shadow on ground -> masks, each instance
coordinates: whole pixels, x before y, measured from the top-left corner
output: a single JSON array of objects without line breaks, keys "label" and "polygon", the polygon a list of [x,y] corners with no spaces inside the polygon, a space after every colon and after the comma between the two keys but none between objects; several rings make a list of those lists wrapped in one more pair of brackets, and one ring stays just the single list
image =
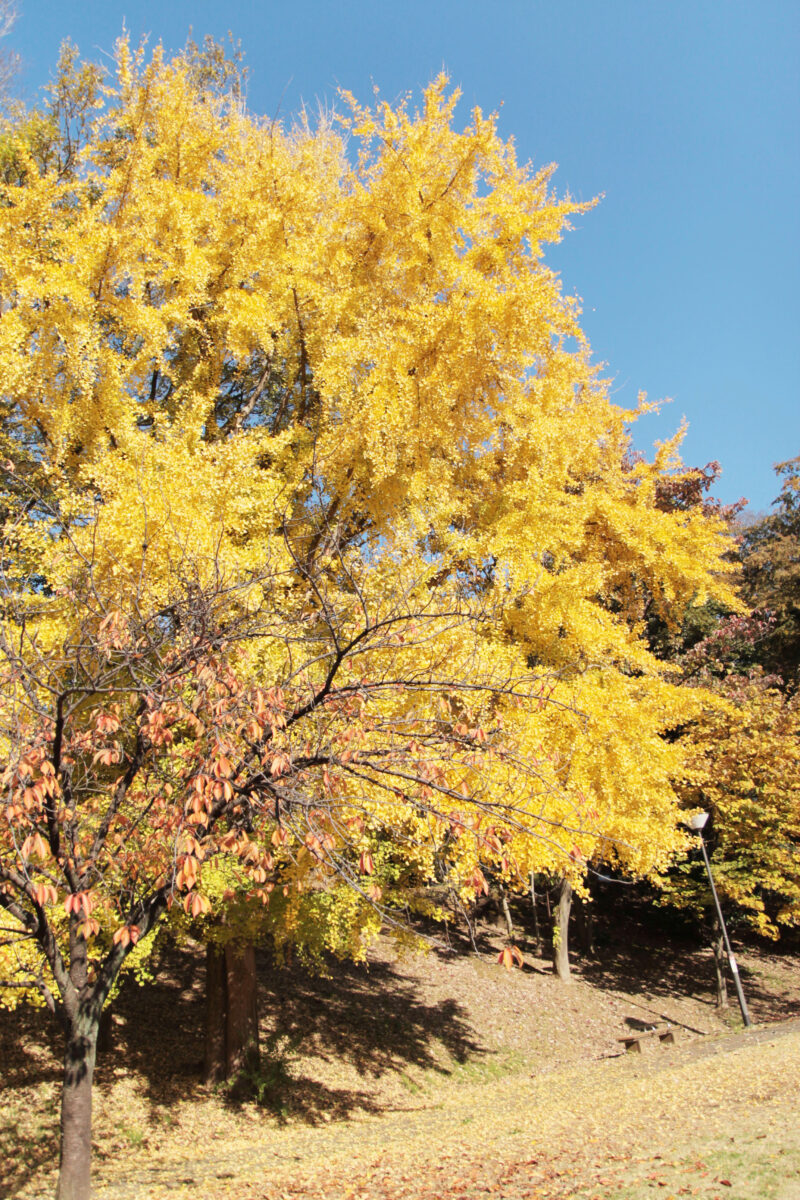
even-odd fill
[{"label": "shadow on ground", "polygon": [[[640,994],[656,1001],[686,998],[716,1011],[716,975],[711,947],[711,932],[671,909],[658,907],[648,895],[624,894],[610,886],[594,888],[594,951],[588,954],[582,941],[574,904],[570,928],[570,958],[577,975],[598,990]],[[770,1024],[797,1016],[797,987],[781,986],[785,981],[778,967],[780,947],[759,942],[751,935],[747,946],[736,950],[741,979],[753,1022]],[[516,902],[514,914],[524,938],[532,939],[533,927],[529,907]],[[734,1024],[738,1019],[738,1010],[732,975],[727,974],[729,1006]]]},{"label": "shadow on ground", "polygon": [[[716,978],[711,948],[676,937],[667,945],[649,930],[633,927],[624,941],[613,940],[601,946],[597,957],[579,959],[581,977],[593,986],[603,990],[642,992],[656,1000],[686,997],[711,1008],[716,1008]],[[759,967],[761,960],[768,960],[768,956],[755,947],[736,955],[743,987],[752,1019],[757,1023],[781,1021],[797,1015],[796,995],[775,987],[775,981]],[[729,1006],[732,1013],[739,1014],[732,977],[728,975]]]},{"label": "shadow on ground", "polygon": [[323,976],[313,974],[300,965],[275,969],[266,964],[260,978],[267,983],[262,993],[262,1010],[273,1028],[299,1040],[303,1051],[325,1059],[346,1059],[362,1076],[375,1076],[409,1066],[441,1070],[441,1050],[460,1064],[484,1052],[467,1020],[465,1008],[450,998],[431,1004],[420,998],[416,982],[387,962],[379,960],[364,964],[333,962]]},{"label": "shadow on ground", "polygon": [[[269,1106],[276,1114],[311,1123],[343,1117],[355,1111],[376,1112],[381,1107],[366,1088],[326,1084],[305,1074],[298,1055],[348,1062],[365,1079],[413,1067],[445,1071],[447,1060],[462,1063],[484,1052],[461,1006],[451,998],[430,1004],[421,997],[416,982],[381,961],[363,964],[333,962],[324,977],[297,965],[277,969],[266,955],[259,957],[259,1002],[264,1053],[261,1079],[274,1078],[278,1094],[269,1096]],[[94,1085],[101,1095],[124,1075],[136,1076],[138,1093],[148,1101],[152,1124],[169,1123],[173,1109],[206,1091],[202,1082],[205,1003],[205,968],[201,951],[171,948],[155,981],[142,988],[126,979],[112,1007],[111,1046],[99,1052]],[[47,1101],[40,1094],[41,1120],[14,1138],[11,1162],[6,1147],[0,1175],[5,1194],[11,1194],[34,1172],[53,1165],[57,1149],[58,1098],[63,1042],[58,1026],[42,1012],[23,1008],[3,1018],[0,1042],[3,1083],[30,1088],[49,1083]],[[234,1092],[222,1092],[228,1104],[241,1105]],[[282,1060],[270,1063],[270,1052]]]},{"label": "shadow on ground", "polygon": [[[310,1124],[394,1106],[396,1101],[381,1100],[373,1080],[411,1069],[446,1072],[449,1065],[483,1059],[489,1053],[479,1033],[482,1009],[471,998],[474,1026],[466,1007],[450,996],[433,1001],[413,973],[379,957],[367,964],[331,962],[326,975],[313,974],[298,963],[276,968],[265,954],[259,958],[260,1003],[265,1054],[260,1078],[274,1081],[268,1106],[279,1115]],[[101,1098],[127,1075],[136,1095],[146,1101],[152,1126],[172,1124],[177,1107],[208,1094],[202,1083],[205,1003],[205,967],[200,946],[167,951],[154,982],[141,989],[128,978],[113,1004],[113,1045],[99,1054],[95,1085]],[[715,1003],[715,977],[711,952],[700,933],[663,918],[626,897],[597,898],[594,957],[582,952],[579,938],[570,936],[576,975],[601,993],[624,993],[632,1005],[641,997],[648,1018],[677,997],[690,998],[711,1016]],[[0,1193],[13,1195],[29,1178],[54,1165],[57,1156],[58,1098],[63,1042],[58,1024],[44,1012],[22,1008],[0,1020],[0,1069],[6,1105],[0,1128]],[[743,981],[754,1022],[782,1021],[797,1014],[798,979],[788,959],[752,943],[739,959]],[[424,929],[435,941],[433,961],[473,954],[467,927]],[[545,960],[535,957],[532,918],[521,901],[514,904],[515,939],[528,953],[528,974],[550,971]],[[472,932],[482,958],[494,964],[506,930],[483,921]],[[233,1094],[222,1093],[228,1104],[241,1104]],[[486,974],[485,986],[503,986]],[[735,997],[731,989],[732,1021],[736,1018]]]},{"label": "shadow on ground", "polygon": [[[462,1062],[483,1052],[461,1006],[450,998],[431,1004],[421,998],[416,983],[383,961],[366,964],[332,962],[323,976],[300,965],[276,967],[265,953],[258,961],[261,1038],[264,1046],[262,1079],[269,1079],[273,1065],[280,1094],[270,1098],[276,1110],[310,1122],[345,1115],[355,1110],[376,1111],[372,1097],[357,1088],[326,1085],[304,1075],[297,1055],[348,1062],[360,1076],[372,1077],[413,1067],[439,1069],[443,1057]],[[129,985],[115,1002],[114,1035],[117,1049],[98,1070],[97,1083],[101,1089],[111,1082],[115,1059],[140,1076],[153,1109],[166,1109],[202,1085],[205,1001],[205,970],[201,954],[175,949],[168,957],[158,982],[144,991]],[[223,1093],[231,1104],[241,1103],[233,1093]]]}]

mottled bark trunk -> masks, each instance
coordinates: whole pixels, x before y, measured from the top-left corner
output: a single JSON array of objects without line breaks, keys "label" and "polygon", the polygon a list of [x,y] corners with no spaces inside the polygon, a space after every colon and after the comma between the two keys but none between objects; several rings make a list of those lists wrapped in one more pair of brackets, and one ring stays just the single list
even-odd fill
[{"label": "mottled bark trunk", "polygon": [[561,981],[566,983],[570,982],[569,943],[569,921],[573,891],[571,883],[566,878],[561,881],[559,892],[559,900],[555,915],[553,933],[553,961],[555,971]]},{"label": "mottled bark trunk", "polygon": [[227,1008],[226,1035],[226,1064],[228,1079],[244,1069],[257,1067],[259,1059],[258,1029],[257,981],[254,945],[249,944],[244,946],[227,946],[225,950],[225,961]]},{"label": "mottled bark trunk", "polygon": [[90,1194],[92,1106],[92,1088],[99,1020],[97,1014],[80,1012],[73,1023],[68,1024],[62,1091],[59,1177],[56,1196],[57,1200],[89,1200]]},{"label": "mottled bark trunk", "polygon": [[233,1077],[244,1069],[257,1066],[259,1060],[257,990],[255,951],[253,945],[237,946],[230,945],[222,949],[207,947],[207,981],[206,985],[207,1007],[205,1059],[205,1077],[207,1082],[216,1082]]}]

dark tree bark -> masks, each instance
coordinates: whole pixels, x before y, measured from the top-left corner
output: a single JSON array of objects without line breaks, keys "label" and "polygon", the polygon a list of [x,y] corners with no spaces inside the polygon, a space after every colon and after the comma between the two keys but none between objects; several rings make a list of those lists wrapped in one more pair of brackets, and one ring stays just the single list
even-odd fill
[{"label": "dark tree bark", "polygon": [[574,910],[576,930],[582,953],[589,958],[595,958],[594,933],[594,914],[592,904],[577,896]]},{"label": "dark tree bark", "polygon": [[227,1077],[231,1078],[244,1069],[257,1067],[259,1059],[258,1029],[257,981],[254,945],[248,944],[244,946],[230,945],[225,948],[225,965],[227,1008],[226,1033],[226,1063]]},{"label": "dark tree bark", "polygon": [[714,934],[712,944],[713,955],[716,975],[717,995],[717,1007],[721,1009],[729,1008],[729,1002],[726,977],[725,973],[727,962],[726,950],[722,933],[717,922],[715,922]]},{"label": "dark tree bark", "polygon": [[92,1114],[92,1088],[100,1014],[84,1008],[68,1026],[62,1092],[59,1178],[56,1196],[58,1200],[89,1200],[90,1188]]},{"label": "dark tree bark", "polygon": [[207,1006],[205,1064],[205,1078],[207,1082],[217,1082],[233,1078],[243,1070],[257,1066],[259,1059],[258,1032],[257,981],[254,945],[230,946],[220,950],[210,945],[207,949]]},{"label": "dark tree bark", "polygon": [[571,980],[569,957],[569,921],[573,891],[571,883],[565,878],[561,880],[559,891],[559,901],[555,912],[553,926],[553,957],[554,969],[560,980],[568,984]]},{"label": "dark tree bark", "polygon": [[535,878],[535,872],[530,871],[530,890],[533,916],[535,943],[537,954],[541,946],[541,939],[538,913],[538,909]]},{"label": "dark tree bark", "polygon": [[[91,1200],[92,1089],[101,1023],[110,1020],[110,1011],[104,1015],[104,1006],[126,956],[134,942],[114,944],[91,983],[87,943],[79,927],[80,919],[73,909],[70,921],[70,960],[67,968],[51,928],[45,923],[39,935],[61,995],[61,1001],[58,1005],[49,991],[44,992],[48,1007],[61,1018],[67,1038],[62,1081],[59,1174],[55,1200]],[[156,922],[166,907],[164,893],[158,892],[137,910],[136,923],[143,937]]]},{"label": "dark tree bark", "polygon": [[113,1014],[112,1009],[107,1006],[103,1010],[100,1017],[97,1041],[97,1052],[101,1057],[113,1049],[114,1039],[113,1033],[114,1029]]}]

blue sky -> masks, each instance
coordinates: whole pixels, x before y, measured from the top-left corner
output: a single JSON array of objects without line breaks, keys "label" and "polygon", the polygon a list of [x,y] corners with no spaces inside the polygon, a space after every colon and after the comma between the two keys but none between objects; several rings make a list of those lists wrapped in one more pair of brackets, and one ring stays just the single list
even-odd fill
[{"label": "blue sky", "polygon": [[177,50],[192,26],[197,41],[207,34],[240,38],[250,67],[249,104],[257,112],[292,114],[303,104],[333,103],[338,85],[369,101],[375,84],[387,100],[421,88],[444,67],[463,91],[466,105],[501,111],[500,132],[515,139],[520,159],[559,164],[555,185],[579,198],[605,197],[548,256],[569,291],[583,297],[585,326],[598,359],[606,362],[618,402],[632,405],[640,388],[652,399],[672,397],[659,416],[639,422],[635,438],[642,449],[673,432],[684,415],[690,423],[683,456],[693,466],[718,458],[725,471],[716,493],[728,501],[746,494],[754,509],[766,509],[777,491],[771,465],[800,451],[800,0],[455,0],[296,0],[289,2],[106,0],[19,0],[19,20],[7,43],[24,58],[20,89],[31,100],[53,70],[61,40],[69,35],[89,58],[110,53],[124,23],[135,41],[144,34]]}]

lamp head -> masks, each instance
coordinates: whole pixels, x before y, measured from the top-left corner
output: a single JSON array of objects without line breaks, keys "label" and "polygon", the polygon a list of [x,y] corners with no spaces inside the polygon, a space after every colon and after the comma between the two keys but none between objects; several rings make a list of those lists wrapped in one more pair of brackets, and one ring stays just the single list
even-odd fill
[{"label": "lamp head", "polygon": [[687,822],[688,827],[695,833],[700,833],[705,827],[709,817],[708,812],[700,812],[693,815]]}]

